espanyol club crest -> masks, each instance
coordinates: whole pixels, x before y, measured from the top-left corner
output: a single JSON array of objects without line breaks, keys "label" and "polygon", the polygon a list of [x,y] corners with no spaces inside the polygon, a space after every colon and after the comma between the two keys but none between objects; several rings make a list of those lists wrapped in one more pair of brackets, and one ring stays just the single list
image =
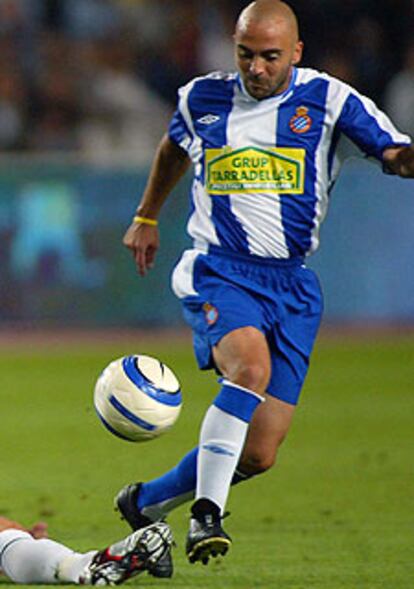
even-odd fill
[{"label": "espanyol club crest", "polygon": [[305,133],[311,128],[312,124],[312,118],[308,115],[309,109],[305,106],[301,106],[296,109],[296,114],[290,119],[289,124],[291,130],[296,133],[300,134]]},{"label": "espanyol club crest", "polygon": [[210,325],[214,324],[217,321],[218,317],[218,309],[209,303],[207,301],[203,306],[204,311],[207,324]]}]

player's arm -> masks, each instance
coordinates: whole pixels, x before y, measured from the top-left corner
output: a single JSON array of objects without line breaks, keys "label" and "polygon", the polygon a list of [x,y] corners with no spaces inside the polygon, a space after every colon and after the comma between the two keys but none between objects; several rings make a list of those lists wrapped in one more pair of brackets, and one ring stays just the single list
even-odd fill
[{"label": "player's arm", "polygon": [[19,523],[2,516],[0,516],[0,532],[5,530],[8,529],[14,529],[25,530],[25,528],[20,524]]},{"label": "player's arm", "polygon": [[406,134],[399,131],[389,117],[383,112],[378,107],[371,99],[361,94],[356,90],[338,80],[332,79],[334,87],[340,92],[349,93],[344,102],[336,124],[340,130],[368,156],[372,156],[385,165],[384,169],[403,177],[408,178],[414,178],[414,146],[410,137]]},{"label": "player's arm", "polygon": [[38,538],[43,538],[47,537],[47,525],[43,522],[38,522],[35,524],[30,529],[25,527],[19,523],[6,517],[0,516],[0,532],[9,529],[15,529],[25,531],[30,533],[33,537]]},{"label": "player's arm", "polygon": [[386,149],[383,154],[383,160],[387,167],[391,169],[392,172],[402,177],[409,178],[414,178],[414,145],[409,146],[399,146]]},{"label": "player's arm", "polygon": [[170,139],[167,133],[162,139],[159,145],[152,165],[147,184],[135,215],[134,220],[124,235],[123,244],[133,252],[138,272],[142,277],[152,267],[159,244],[159,236],[157,224],[157,219],[162,206],[172,190],[185,173],[190,165],[190,159],[185,151]]}]

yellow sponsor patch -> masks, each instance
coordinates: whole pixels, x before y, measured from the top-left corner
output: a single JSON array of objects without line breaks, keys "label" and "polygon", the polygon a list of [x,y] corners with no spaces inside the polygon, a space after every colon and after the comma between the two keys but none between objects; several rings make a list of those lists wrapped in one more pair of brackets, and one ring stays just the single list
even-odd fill
[{"label": "yellow sponsor patch", "polygon": [[218,149],[206,149],[205,154],[206,188],[209,193],[215,195],[234,193],[256,193],[260,192],[275,193],[287,193],[300,194],[304,192],[305,149],[287,148],[264,148],[249,147],[233,150],[228,147]]}]

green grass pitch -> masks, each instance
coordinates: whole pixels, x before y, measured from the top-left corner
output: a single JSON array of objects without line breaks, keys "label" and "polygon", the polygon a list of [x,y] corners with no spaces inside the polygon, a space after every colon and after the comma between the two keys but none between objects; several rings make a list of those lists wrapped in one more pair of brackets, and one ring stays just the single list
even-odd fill
[{"label": "green grass pitch", "polygon": [[[158,580],[146,575],[132,580],[127,584],[153,588],[276,589],[410,589],[414,588],[414,336],[407,335],[398,337],[348,338],[320,337],[294,424],[274,470],[232,490],[228,507],[231,513],[224,526],[235,542],[227,558],[212,562],[208,567],[188,564],[183,554],[189,506],[183,506],[169,517],[178,544],[174,551],[175,573],[173,580]],[[0,350],[1,479],[0,492],[0,513],[28,524],[40,518],[49,522],[51,536],[79,550],[100,547],[126,534],[128,529],[113,511],[112,498],[123,484],[156,476],[175,463],[183,453],[197,443],[198,426],[217,388],[214,375],[196,370],[189,338],[147,340],[140,335],[120,343],[69,343],[60,345],[2,346]],[[92,405],[93,382],[103,367],[113,358],[135,351],[155,355],[172,366],[181,379],[185,403],[178,424],[163,438],[144,444],[127,443],[110,435],[97,420]],[[4,577],[0,585],[9,586]]]}]

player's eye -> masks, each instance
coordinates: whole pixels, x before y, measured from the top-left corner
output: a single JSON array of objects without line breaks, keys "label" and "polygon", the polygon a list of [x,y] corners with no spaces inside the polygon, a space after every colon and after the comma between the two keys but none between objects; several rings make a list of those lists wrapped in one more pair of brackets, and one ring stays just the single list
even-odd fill
[{"label": "player's eye", "polygon": [[249,60],[253,58],[253,52],[242,46],[239,46],[237,51],[238,55],[239,58],[242,59]]},{"label": "player's eye", "polygon": [[277,61],[280,58],[280,54],[276,53],[272,53],[264,56],[266,60],[266,61],[271,62]]},{"label": "player's eye", "polygon": [[253,54],[247,52],[241,51],[239,51],[238,55],[240,59],[246,60],[250,60],[253,58]]}]

